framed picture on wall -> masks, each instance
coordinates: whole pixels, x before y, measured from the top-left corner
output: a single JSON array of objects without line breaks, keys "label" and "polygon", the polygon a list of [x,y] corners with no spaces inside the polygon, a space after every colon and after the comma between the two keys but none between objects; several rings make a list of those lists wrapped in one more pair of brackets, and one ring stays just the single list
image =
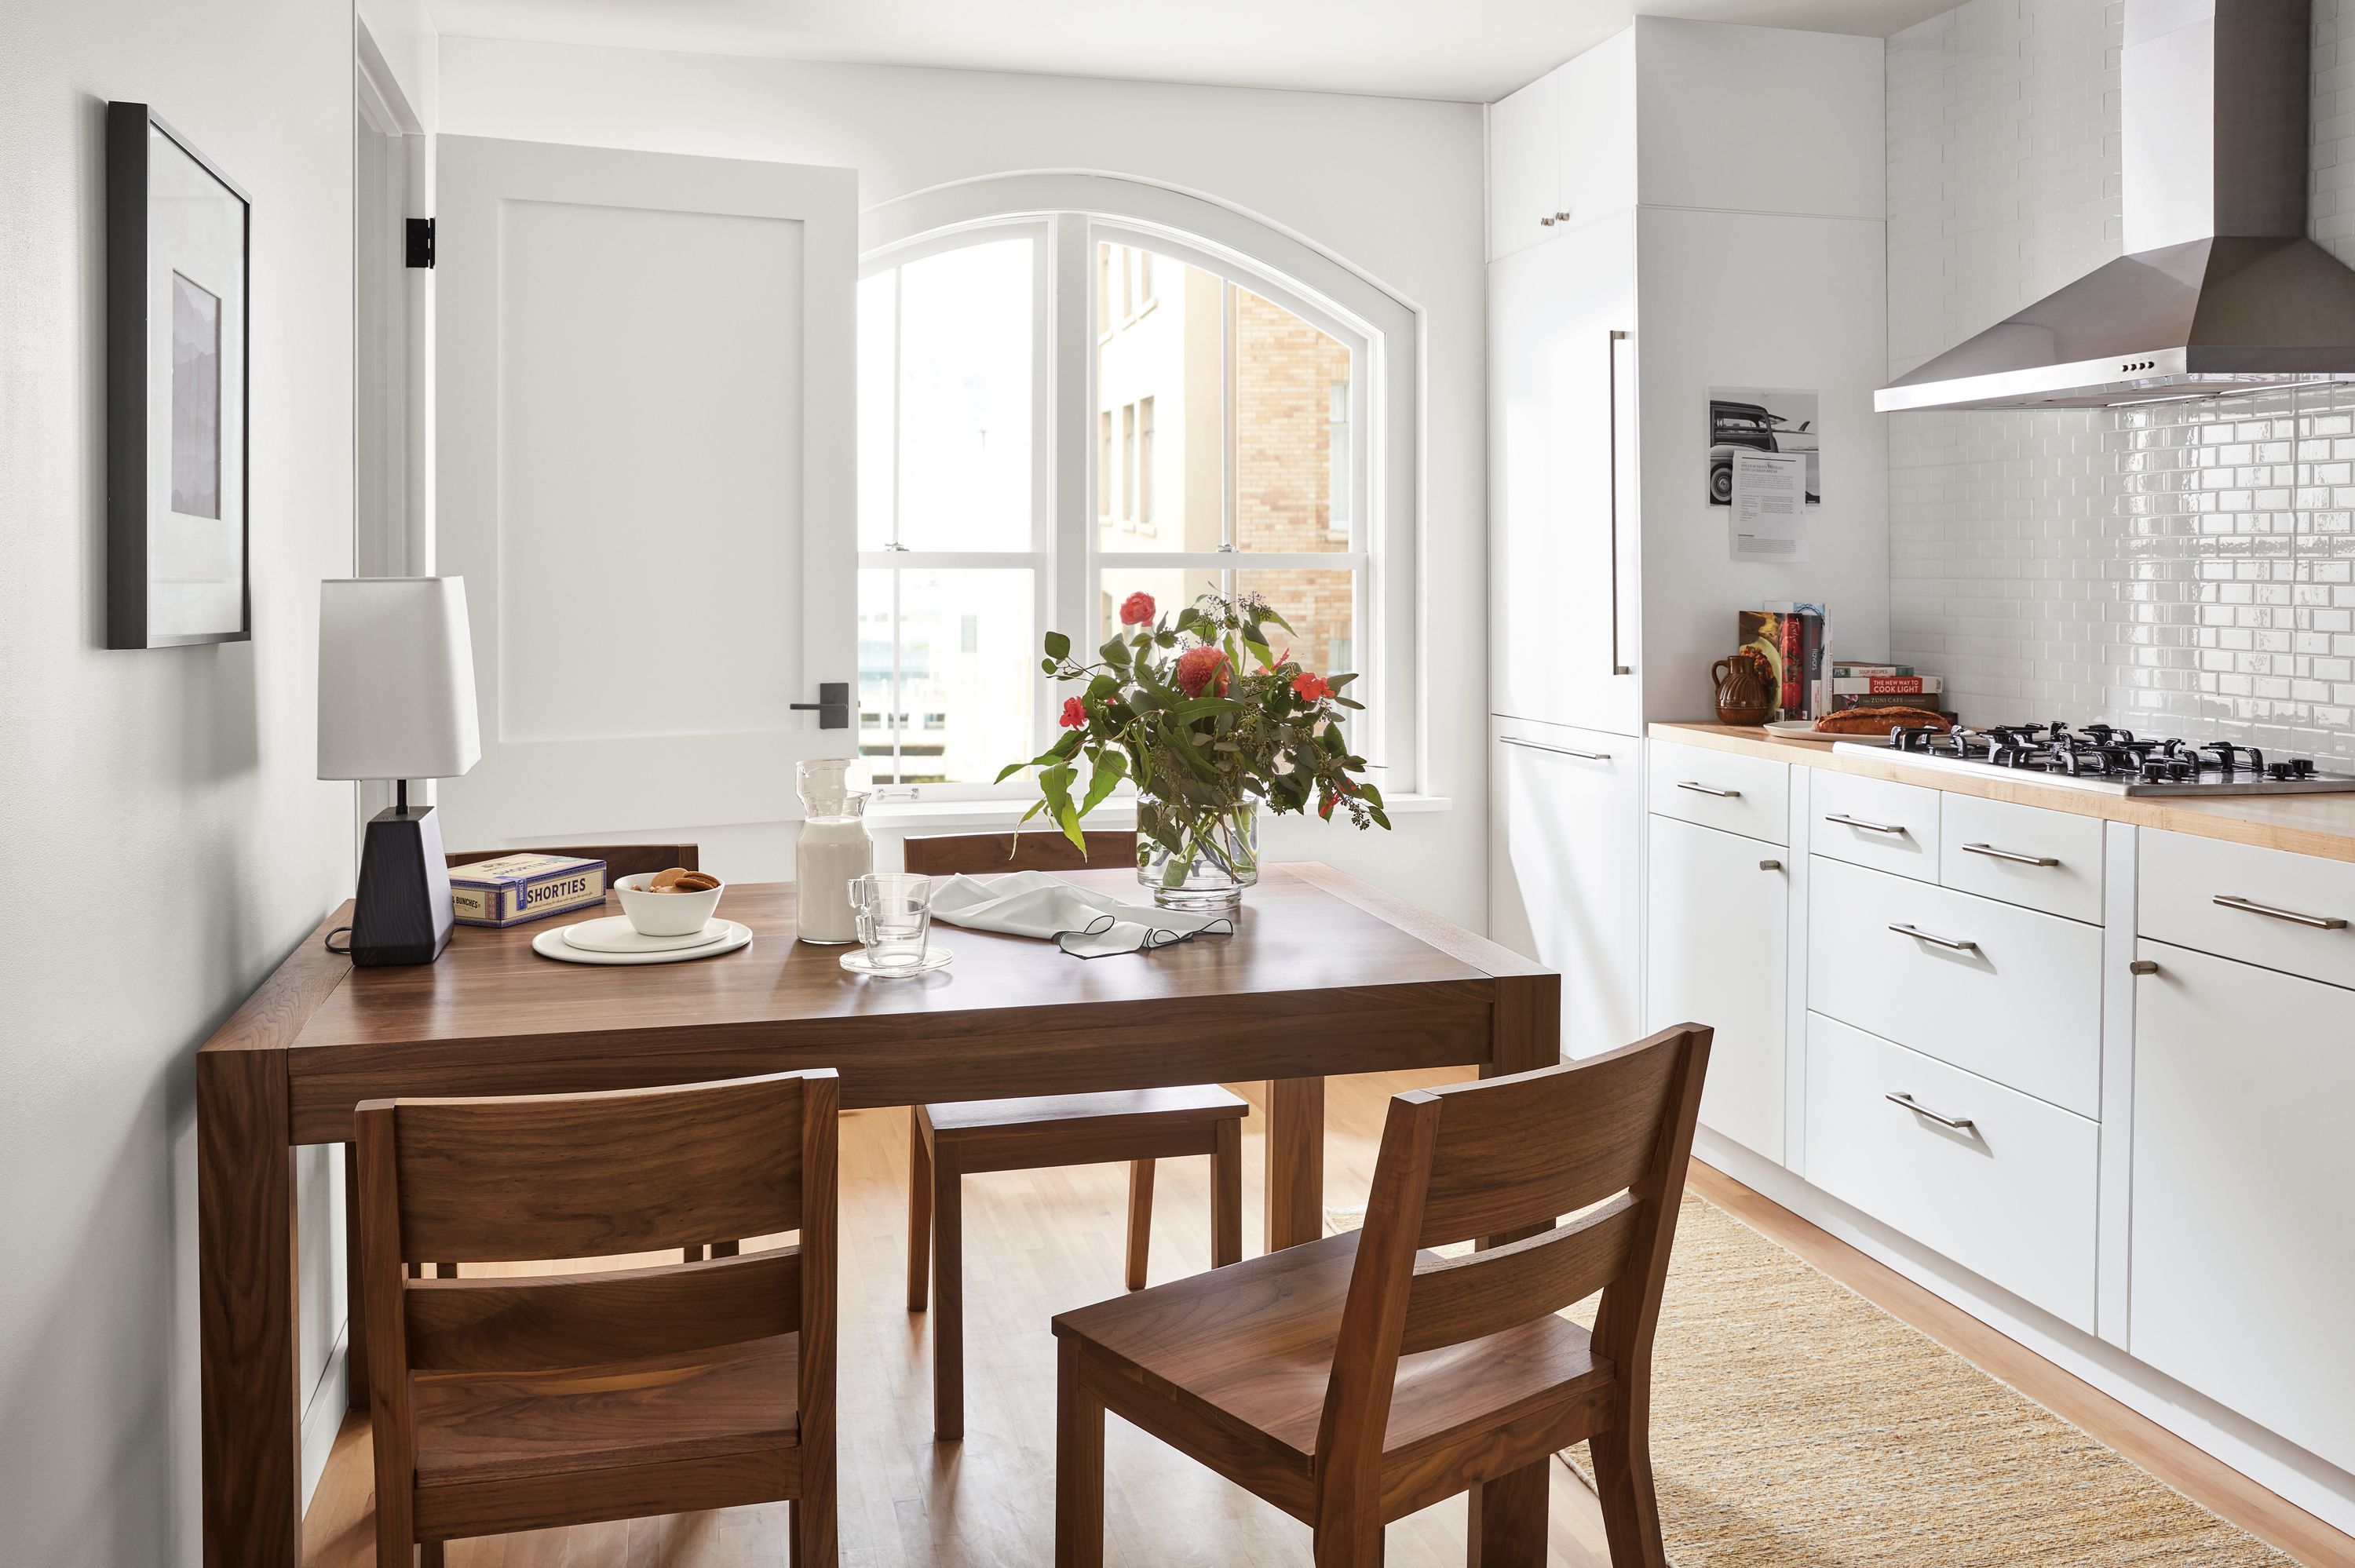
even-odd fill
[{"label": "framed picture on wall", "polygon": [[243,191],[141,102],[109,103],[107,127],[108,647],[145,648],[246,640],[250,635],[248,508],[250,202]]}]

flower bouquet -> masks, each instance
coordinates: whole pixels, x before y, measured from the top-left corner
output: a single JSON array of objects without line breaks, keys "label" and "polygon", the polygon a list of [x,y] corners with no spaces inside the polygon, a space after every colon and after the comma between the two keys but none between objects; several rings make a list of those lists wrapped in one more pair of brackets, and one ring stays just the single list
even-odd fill
[{"label": "flower bouquet", "polygon": [[1120,630],[1086,663],[1073,658],[1069,636],[1050,630],[1044,639],[1043,673],[1084,688],[1062,705],[1062,736],[1038,758],[1007,766],[998,779],[1035,767],[1041,795],[1022,820],[1044,811],[1084,854],[1082,820],[1126,779],[1137,787],[1139,877],[1164,906],[1231,911],[1257,876],[1257,812],[1316,812],[1328,821],[1338,808],[1359,828],[1391,826],[1379,790],[1362,779],[1367,763],[1348,750],[1338,711],[1363,706],[1344,694],[1355,674],[1316,674],[1270,646],[1269,629],[1289,634],[1289,625],[1259,597],[1206,595],[1171,618],[1160,616],[1150,595],[1136,593],[1123,603]]}]

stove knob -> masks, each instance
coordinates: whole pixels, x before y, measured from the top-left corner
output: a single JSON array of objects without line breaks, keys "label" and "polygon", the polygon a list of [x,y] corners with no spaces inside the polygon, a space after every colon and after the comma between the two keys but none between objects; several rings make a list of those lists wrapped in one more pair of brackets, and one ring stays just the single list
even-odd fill
[{"label": "stove knob", "polygon": [[2315,765],[2311,758],[2299,758],[2291,760],[2289,764],[2295,777],[2300,779],[2310,777],[2315,772]]},{"label": "stove knob", "polygon": [[2266,770],[2270,778],[2276,781],[2289,782],[2297,776],[2292,765],[2287,763],[2275,763]]}]

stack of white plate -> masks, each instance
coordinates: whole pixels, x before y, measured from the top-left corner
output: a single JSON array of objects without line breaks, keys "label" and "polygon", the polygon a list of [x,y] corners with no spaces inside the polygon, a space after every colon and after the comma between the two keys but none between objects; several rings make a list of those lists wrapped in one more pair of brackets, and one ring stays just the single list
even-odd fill
[{"label": "stack of white plate", "polygon": [[604,965],[646,964],[684,961],[730,953],[750,944],[752,934],[748,927],[727,919],[713,919],[699,931],[684,936],[653,937],[638,933],[624,916],[613,916],[547,929],[535,936],[531,945],[536,954],[559,961]]}]

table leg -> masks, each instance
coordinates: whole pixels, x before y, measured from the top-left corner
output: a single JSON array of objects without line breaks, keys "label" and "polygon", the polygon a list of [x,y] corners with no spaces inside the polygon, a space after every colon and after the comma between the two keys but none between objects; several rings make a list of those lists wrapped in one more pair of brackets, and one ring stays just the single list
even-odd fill
[{"label": "table leg", "polygon": [[[1561,1058],[1561,977],[1555,974],[1497,977],[1489,1060],[1480,1065],[1480,1077],[1487,1079],[1559,1065]],[[1477,1245],[1482,1249],[1507,1245],[1552,1228],[1547,1224],[1518,1228],[1503,1234],[1479,1238]]]},{"label": "table leg", "polygon": [[294,1194],[287,1117],[285,1060],[282,1052],[201,1051],[197,1066],[201,1473],[203,1561],[207,1568],[297,1568],[300,1528]]},{"label": "table leg", "polygon": [[367,1354],[367,1329],[363,1297],[358,1213],[358,1181],[356,1144],[342,1145],[345,1176],[345,1239],[346,1257],[347,1341],[346,1379],[347,1411],[365,1414],[371,1410]]},{"label": "table leg", "polygon": [[1268,1121],[1265,1141],[1265,1248],[1269,1252],[1314,1241],[1323,1235],[1323,1179],[1325,1118],[1325,1079],[1315,1077],[1273,1080],[1268,1085]]}]

